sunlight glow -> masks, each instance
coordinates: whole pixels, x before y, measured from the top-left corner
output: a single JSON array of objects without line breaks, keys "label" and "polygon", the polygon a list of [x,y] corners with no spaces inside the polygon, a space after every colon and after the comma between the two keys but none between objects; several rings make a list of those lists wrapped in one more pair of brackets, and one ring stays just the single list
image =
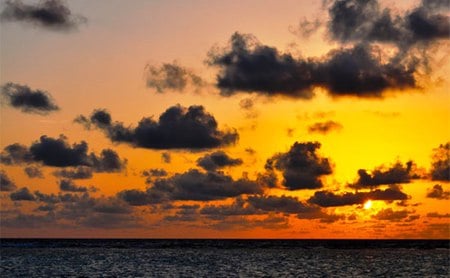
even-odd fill
[{"label": "sunlight glow", "polygon": [[364,209],[367,210],[371,208],[372,206],[372,202],[373,201],[369,200],[365,202],[363,206]]}]

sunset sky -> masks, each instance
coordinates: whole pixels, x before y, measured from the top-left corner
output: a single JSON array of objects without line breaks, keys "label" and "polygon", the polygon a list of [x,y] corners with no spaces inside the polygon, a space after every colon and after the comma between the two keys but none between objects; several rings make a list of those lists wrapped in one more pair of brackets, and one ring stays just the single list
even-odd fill
[{"label": "sunset sky", "polygon": [[0,237],[232,238],[450,238],[450,60],[450,4],[448,0],[397,1],[353,0],[297,0],[195,1],[123,0],[29,1],[0,1],[0,168]]}]

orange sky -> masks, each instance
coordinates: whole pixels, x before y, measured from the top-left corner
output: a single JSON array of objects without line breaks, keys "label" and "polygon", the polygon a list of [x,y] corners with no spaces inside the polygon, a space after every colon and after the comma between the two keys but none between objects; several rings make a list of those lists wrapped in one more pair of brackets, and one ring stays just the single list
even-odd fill
[{"label": "orange sky", "polygon": [[[331,1],[324,7],[319,1],[191,1],[78,1],[56,2],[56,9],[45,1],[1,2],[0,80],[2,105],[0,109],[1,193],[0,236],[6,237],[285,238],[450,238],[450,204],[449,161],[450,123],[448,8],[429,1],[373,1],[372,5],[360,6],[354,1]],[[47,16],[36,17],[31,11],[48,11]],[[45,102],[40,103],[30,95],[39,95]],[[397,21],[388,21],[381,13],[388,14]],[[20,146],[21,152],[13,151],[13,146]],[[26,12],[18,16],[19,7]],[[371,206],[363,206],[371,198]]]}]

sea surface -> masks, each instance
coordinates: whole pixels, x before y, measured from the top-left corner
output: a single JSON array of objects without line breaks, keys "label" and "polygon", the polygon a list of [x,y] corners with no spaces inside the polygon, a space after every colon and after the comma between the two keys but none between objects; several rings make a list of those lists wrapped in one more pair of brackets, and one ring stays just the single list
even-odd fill
[{"label": "sea surface", "polygon": [[198,240],[100,239],[0,239],[0,277],[450,277],[450,241],[446,240],[227,240]]}]

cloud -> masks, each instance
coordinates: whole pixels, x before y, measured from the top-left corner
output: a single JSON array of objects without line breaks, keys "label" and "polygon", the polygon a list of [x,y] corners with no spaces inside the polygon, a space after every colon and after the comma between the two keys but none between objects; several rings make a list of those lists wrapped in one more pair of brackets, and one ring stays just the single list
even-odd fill
[{"label": "cloud", "polygon": [[24,168],[24,170],[25,174],[30,178],[44,178],[44,176],[40,168],[35,166],[28,166]]},{"label": "cloud", "polygon": [[88,179],[92,178],[93,174],[93,171],[91,167],[85,166],[78,166],[71,169],[64,169],[57,171],[53,172],[56,177],[59,177],[71,179]]},{"label": "cloud", "polygon": [[7,0],[5,3],[5,7],[0,15],[1,21],[7,21],[14,22],[14,21],[27,23],[36,26],[54,30],[71,30],[76,29],[81,24],[87,21],[85,17],[73,14],[63,1],[57,0],[45,0],[41,1],[37,4],[25,4],[18,0]]},{"label": "cloud", "polygon": [[145,177],[163,177],[168,175],[167,171],[163,169],[154,168],[154,169],[143,170],[142,175]]},{"label": "cloud", "polygon": [[310,189],[322,188],[323,184],[319,177],[333,173],[328,158],[322,158],[316,151],[322,146],[317,142],[309,142],[303,143],[295,142],[291,147],[289,151],[285,153],[279,153],[268,159],[266,163],[266,169],[271,170],[275,169],[281,171],[284,178],[283,183],[287,190]]},{"label": "cloud", "polygon": [[398,211],[393,211],[392,208],[386,208],[388,209],[383,209],[379,211],[376,215],[372,216],[375,219],[380,220],[399,221],[400,221],[408,217],[408,211],[404,210]]},{"label": "cloud", "polygon": [[156,89],[157,93],[163,93],[167,90],[182,91],[188,86],[193,87],[201,87],[205,83],[202,78],[195,74],[190,70],[182,67],[175,62],[171,63],[165,63],[159,67],[152,65],[146,65],[147,81],[147,87]]},{"label": "cloud", "polygon": [[243,163],[242,159],[238,158],[236,159],[232,158],[222,151],[217,151],[206,155],[202,157],[197,160],[197,165],[208,171],[215,171],[220,168],[240,165]]},{"label": "cloud", "polygon": [[15,184],[6,174],[3,170],[0,170],[0,191],[11,191],[17,188]]},{"label": "cloud", "polygon": [[248,196],[248,203],[256,209],[261,210],[267,212],[279,212],[293,214],[310,213],[318,210],[317,208],[312,206],[308,204],[305,204],[298,200],[298,198],[282,195],[284,196]]},{"label": "cloud", "polygon": [[167,163],[167,164],[171,163],[171,157],[170,153],[166,152],[163,152],[161,155],[161,159],[163,163]]},{"label": "cloud", "polygon": [[329,9],[330,20],[328,26],[328,31],[331,38],[341,42],[373,42],[392,43],[406,49],[418,43],[428,43],[436,40],[449,38],[450,30],[449,16],[444,12],[449,9],[448,1],[429,1],[425,0],[417,7],[402,14],[396,13],[390,8],[380,8],[378,1],[341,0],[337,1],[333,1]]},{"label": "cloud", "polygon": [[230,229],[239,230],[244,230],[253,229],[259,227],[265,229],[276,230],[285,229],[289,227],[289,221],[288,217],[275,215],[273,214],[268,214],[265,218],[259,219],[251,219],[244,217],[237,217],[228,219],[211,224],[210,227],[219,231],[224,230],[232,230]]},{"label": "cloud", "polygon": [[13,83],[7,83],[1,87],[2,98],[6,100],[7,104],[15,108],[19,109],[23,112],[41,114],[45,115],[51,112],[59,110],[59,108],[54,102],[50,94],[44,91],[40,90],[33,90],[27,86]]},{"label": "cloud", "polygon": [[432,213],[428,213],[426,216],[430,218],[450,218],[450,213],[442,214],[435,212],[430,212]]},{"label": "cloud", "polygon": [[220,69],[217,79],[217,85],[221,90],[221,95],[230,96],[238,92],[257,93],[269,96],[285,96],[294,98],[309,99],[313,97],[312,90],[316,87],[325,88],[332,96],[382,97],[384,92],[390,89],[403,90],[417,87],[415,76],[419,61],[408,57],[394,57],[385,61],[381,60],[379,53],[383,51],[375,46],[362,43],[348,48],[341,48],[333,50],[320,59],[306,58],[296,58],[288,53],[280,53],[276,48],[263,45],[252,36],[238,33],[234,33],[230,40],[230,47],[223,49],[211,49],[207,63]]},{"label": "cloud", "polygon": [[87,192],[88,190],[88,188],[87,187],[79,186],[75,185],[72,180],[68,179],[63,179],[59,181],[59,187],[61,191],[72,192]]},{"label": "cloud", "polygon": [[309,198],[308,202],[314,204],[318,205],[322,207],[330,207],[345,206],[365,203],[368,200],[381,200],[385,201],[402,200],[407,200],[408,196],[401,191],[399,187],[393,185],[388,188],[384,190],[377,189],[369,192],[355,192],[357,193],[346,192],[339,195],[329,191],[319,191],[315,192],[313,196]]},{"label": "cloud", "polygon": [[334,130],[338,130],[342,129],[342,125],[340,123],[333,121],[329,120],[331,121],[322,122],[318,122],[313,124],[308,127],[308,132],[311,133],[317,133],[326,134]]},{"label": "cloud", "polygon": [[259,211],[255,207],[251,206],[241,197],[236,197],[232,204],[220,205],[207,205],[201,208],[200,213],[202,215],[206,215],[208,218],[216,220],[222,220],[226,218],[231,216],[254,215],[261,214],[261,211]]},{"label": "cloud", "polygon": [[389,168],[378,167],[378,168],[369,173],[364,169],[359,169],[358,172],[359,178],[355,184],[350,185],[351,188],[369,188],[376,187],[382,185],[396,184],[403,183],[409,183],[413,179],[419,177],[414,173],[415,165],[412,161],[408,161],[404,166],[401,162],[397,162]]},{"label": "cloud", "polygon": [[145,191],[135,190],[135,189],[118,192],[118,196],[132,205],[143,205],[167,201],[186,200],[201,201],[220,200],[232,197],[236,197],[245,194],[259,194],[263,192],[262,186],[253,181],[243,178],[235,180],[231,177],[219,172],[211,172],[203,173],[195,169],[192,169],[184,173],[178,174],[168,178],[156,180],[153,185]]},{"label": "cloud", "polygon": [[10,199],[14,201],[34,201],[35,199],[34,195],[30,192],[28,188],[24,187],[22,187],[22,188],[10,194]]},{"label": "cloud", "polygon": [[432,166],[431,169],[431,174],[432,180],[446,181],[450,181],[450,142],[449,142],[445,144],[441,144],[438,148],[434,149]]},{"label": "cloud", "polygon": [[125,167],[126,161],[120,159],[116,152],[110,149],[103,149],[99,156],[94,153],[88,154],[88,145],[84,140],[79,143],[75,143],[71,146],[67,143],[67,138],[63,135],[56,139],[43,135],[28,148],[27,147],[16,143],[5,147],[0,156],[2,163],[9,164],[16,164],[36,162],[41,162],[45,165],[58,167],[79,166],[86,166],[91,167],[97,172],[117,172],[122,171]]},{"label": "cloud", "polygon": [[25,163],[29,163],[33,162],[33,157],[28,148],[24,145],[18,144],[19,143],[15,143],[5,147],[3,152],[0,155],[0,162],[7,165],[11,165]]},{"label": "cloud", "polygon": [[450,191],[444,191],[443,187],[441,185],[437,184],[435,185],[434,185],[432,189],[428,190],[428,192],[426,196],[429,198],[433,198],[437,199],[446,200],[450,199]]},{"label": "cloud", "polygon": [[235,130],[222,131],[218,130],[217,123],[214,117],[210,114],[206,112],[203,106],[191,106],[187,108],[177,105],[169,108],[160,116],[158,121],[153,120],[151,117],[143,118],[138,124],[136,128],[126,127],[120,122],[100,122],[96,121],[99,113],[105,114],[105,110],[94,110],[89,119],[84,116],[80,116],[75,119],[76,122],[81,123],[86,127],[92,124],[103,131],[112,142],[118,142],[127,143],[137,147],[153,149],[204,149],[230,145],[236,143],[238,139],[238,134]]}]

